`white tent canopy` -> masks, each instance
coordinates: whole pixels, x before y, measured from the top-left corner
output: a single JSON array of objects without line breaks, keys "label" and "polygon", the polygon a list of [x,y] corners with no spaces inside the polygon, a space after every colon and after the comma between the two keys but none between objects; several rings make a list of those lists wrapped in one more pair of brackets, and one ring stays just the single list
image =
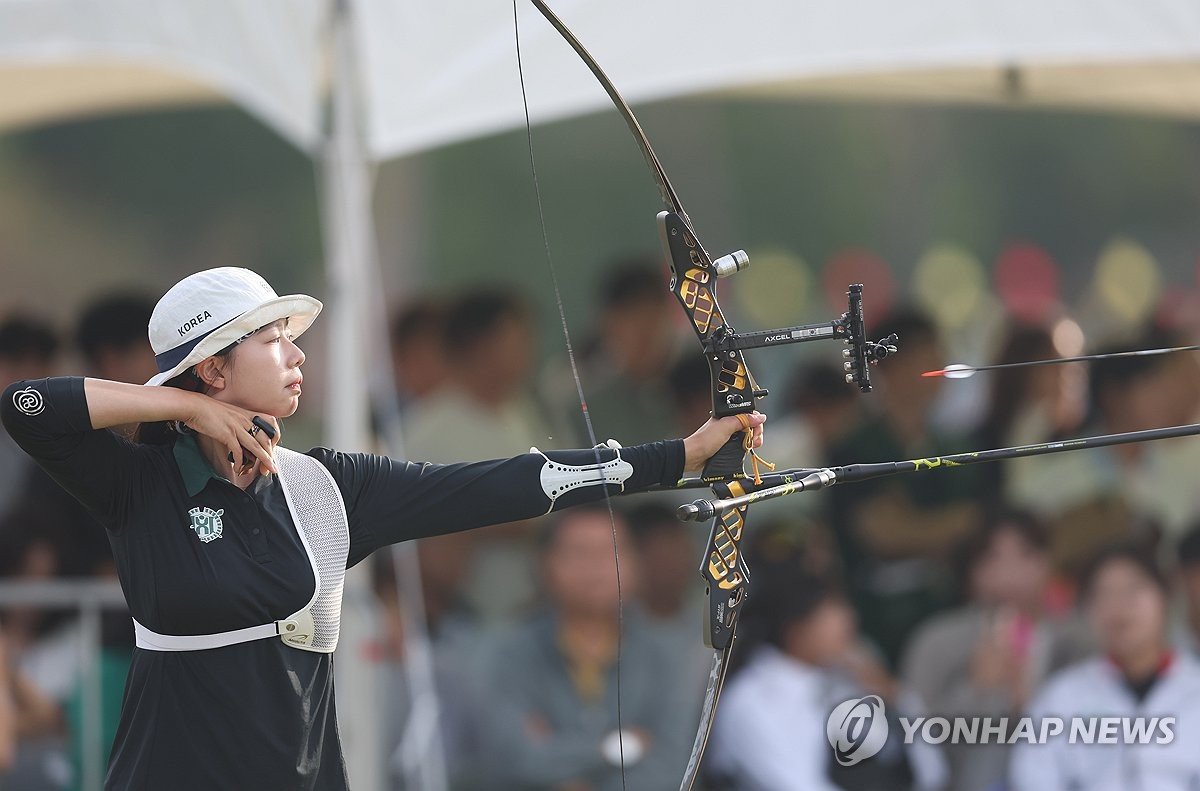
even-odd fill
[{"label": "white tent canopy", "polygon": [[[775,0],[669,2],[665,0],[558,0],[553,7],[596,56],[632,103],[718,92],[1089,106],[1200,118],[1200,5],[1191,0],[1081,0],[925,0],[919,3],[859,0],[830,4]],[[322,75],[321,29],[326,4],[321,0],[212,0],[150,4],[130,0],[0,0],[0,127],[156,104],[208,101],[223,95],[245,107],[301,148],[310,149],[319,137]],[[414,3],[403,0],[354,0],[368,151],[377,160],[511,128],[523,123],[514,49],[510,0],[456,0],[452,3]],[[601,109],[608,101],[583,66],[532,6],[518,0],[531,108],[535,123]]]},{"label": "white tent canopy", "polygon": [[[1092,106],[1200,118],[1200,5],[1192,0],[1008,0],[924,0],[916,3],[858,0],[830,4],[777,0],[693,0],[687,4],[662,0],[560,0],[552,6],[599,61],[631,103],[716,92],[848,96]],[[515,62],[511,3],[501,0],[427,4],[374,0],[363,4],[360,30],[370,108],[369,144],[376,157],[385,158],[520,125],[523,119]],[[575,55],[530,5],[520,2],[522,45],[534,122],[603,109],[609,101]]]},{"label": "white tent canopy", "polygon": [[0,0],[0,128],[155,106],[227,100],[238,103],[276,129],[284,137],[305,149],[316,143],[319,121],[317,84],[323,0],[210,0],[148,4],[139,0]]}]

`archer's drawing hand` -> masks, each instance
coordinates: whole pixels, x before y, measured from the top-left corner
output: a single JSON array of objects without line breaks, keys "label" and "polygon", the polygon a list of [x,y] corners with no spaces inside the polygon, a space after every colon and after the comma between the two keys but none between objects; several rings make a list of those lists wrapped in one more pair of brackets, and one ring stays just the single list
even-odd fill
[{"label": "archer's drawing hand", "polygon": [[[256,413],[215,399],[209,396],[197,394],[191,414],[184,422],[187,427],[214,440],[233,457],[230,468],[245,473],[249,466],[257,464],[260,470],[278,473],[271,454],[280,436],[278,422],[275,417]],[[275,438],[270,438],[266,431],[249,431],[254,428],[253,419],[260,416],[275,428]],[[250,459],[250,465],[243,464],[243,456]]]},{"label": "archer's drawing hand", "polygon": [[[719,419],[711,418],[695,432],[684,440],[685,454],[684,472],[699,471],[708,459],[718,452],[731,436],[745,431],[737,416],[727,416]],[[758,411],[747,415],[753,432],[751,448],[762,447],[764,436],[763,426],[767,417]]]}]

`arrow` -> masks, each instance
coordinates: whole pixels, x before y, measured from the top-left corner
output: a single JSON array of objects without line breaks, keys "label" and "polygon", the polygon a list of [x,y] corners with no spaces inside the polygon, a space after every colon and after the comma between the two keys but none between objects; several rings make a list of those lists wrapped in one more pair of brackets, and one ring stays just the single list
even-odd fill
[{"label": "arrow", "polygon": [[972,377],[978,372],[1008,368],[1027,367],[1130,357],[1161,355],[1171,353],[1200,350],[1200,345],[1173,347],[1099,354],[980,366],[974,366],[963,364],[951,364],[942,369],[921,373],[922,377],[943,377],[949,379],[964,379]]}]

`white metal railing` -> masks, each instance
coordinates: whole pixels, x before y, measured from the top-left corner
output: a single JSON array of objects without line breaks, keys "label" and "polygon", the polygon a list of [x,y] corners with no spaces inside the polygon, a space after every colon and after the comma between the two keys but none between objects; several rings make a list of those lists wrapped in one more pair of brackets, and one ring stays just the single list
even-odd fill
[{"label": "white metal railing", "polygon": [[0,581],[0,609],[16,606],[33,606],[47,610],[75,610],[79,613],[81,630],[80,649],[80,676],[81,706],[80,711],[81,791],[101,791],[105,772],[104,762],[99,746],[102,736],[102,690],[100,668],[101,636],[101,615],[104,610],[127,609],[127,604],[117,581],[83,580],[56,580],[52,581]]}]

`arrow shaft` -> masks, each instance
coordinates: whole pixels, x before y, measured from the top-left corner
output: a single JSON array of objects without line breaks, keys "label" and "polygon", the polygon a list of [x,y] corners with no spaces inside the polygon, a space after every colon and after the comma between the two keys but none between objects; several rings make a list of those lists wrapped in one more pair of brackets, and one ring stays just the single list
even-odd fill
[{"label": "arrow shaft", "polygon": [[[977,366],[965,366],[953,370],[953,373],[973,375],[978,372],[1014,368],[1071,363],[1144,356],[1154,356],[1174,353],[1200,350],[1200,345],[1191,345],[1175,347],[1086,355],[1039,360]],[[929,372],[923,375],[929,376],[937,374],[944,375],[952,369],[942,369],[941,371]]]}]

